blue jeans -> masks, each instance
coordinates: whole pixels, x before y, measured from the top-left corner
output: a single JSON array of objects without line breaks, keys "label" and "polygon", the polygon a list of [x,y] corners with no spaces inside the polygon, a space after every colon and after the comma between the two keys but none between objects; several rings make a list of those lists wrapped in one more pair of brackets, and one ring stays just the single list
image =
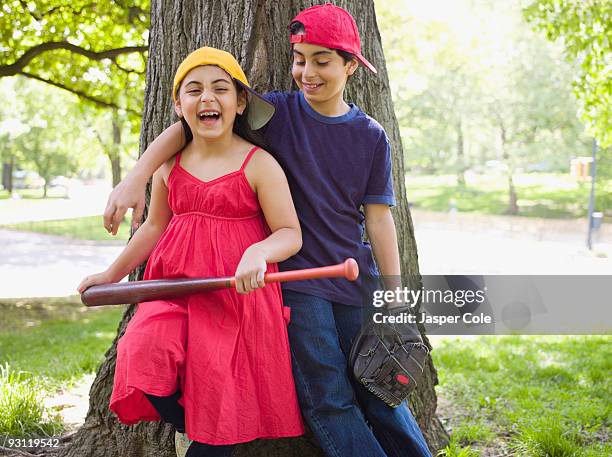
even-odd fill
[{"label": "blue jeans", "polygon": [[305,420],[328,457],[432,457],[424,438],[408,407],[404,404],[397,408],[391,408],[355,381],[347,366],[347,360],[351,345],[362,324],[362,308],[344,305],[306,294],[285,290],[283,296],[285,305],[291,307],[291,319],[288,330],[292,355],[293,372],[299,401]]}]

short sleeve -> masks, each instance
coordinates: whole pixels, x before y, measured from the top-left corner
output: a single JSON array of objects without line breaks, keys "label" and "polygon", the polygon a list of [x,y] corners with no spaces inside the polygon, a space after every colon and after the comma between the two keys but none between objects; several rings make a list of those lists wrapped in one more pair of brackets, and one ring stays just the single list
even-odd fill
[{"label": "short sleeve", "polygon": [[267,101],[275,105],[277,97],[278,97],[279,91],[272,91],[261,95]]},{"label": "short sleeve", "polygon": [[281,131],[279,130],[283,128],[283,123],[286,122],[286,110],[283,109],[284,106],[283,101],[286,94],[280,91],[271,91],[262,95],[265,100],[273,104],[275,108],[274,114],[270,120],[259,131],[263,133],[267,145],[271,144],[268,136],[269,132]]},{"label": "short sleeve", "polygon": [[365,194],[362,204],[386,204],[390,206],[395,206],[396,202],[393,187],[392,166],[390,145],[386,134],[383,134],[380,139],[375,150]]},{"label": "short sleeve", "polygon": [[270,130],[270,126],[276,121],[278,106],[277,107],[279,91],[272,91],[261,95],[267,101],[274,105],[275,109],[275,112],[271,119],[259,130],[264,136],[266,138],[266,142],[268,141],[266,136],[268,131]]}]

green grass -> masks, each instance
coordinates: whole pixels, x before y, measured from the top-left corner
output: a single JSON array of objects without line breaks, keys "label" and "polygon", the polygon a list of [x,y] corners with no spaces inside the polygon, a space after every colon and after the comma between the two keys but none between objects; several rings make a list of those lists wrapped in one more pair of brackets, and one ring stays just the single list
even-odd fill
[{"label": "green grass", "polygon": [[[471,457],[479,455],[486,449],[503,449],[516,455],[531,457],[593,457],[611,454],[612,380],[612,336],[546,337],[513,337],[509,336],[445,340],[434,346],[433,356],[440,382],[438,393],[451,410],[441,412],[451,420],[447,425],[452,432],[451,444],[440,454],[449,457]],[[124,308],[86,309],[74,297],[68,300],[16,300],[0,303],[0,365],[3,369],[0,383],[0,433],[14,436],[56,434],[59,426],[52,411],[41,410],[41,399],[72,383],[85,374],[95,371],[115,336]]]},{"label": "green grass", "polygon": [[63,427],[60,418],[50,410],[45,407],[43,402],[45,394],[39,383],[34,379],[30,373],[16,371],[6,364],[0,366],[0,435],[16,438],[31,436],[52,436],[62,431]]},{"label": "green grass", "polygon": [[43,402],[44,398],[72,385],[85,374],[94,372],[102,361],[116,334],[117,328],[124,311],[123,307],[88,309],[71,299],[64,303],[57,299],[47,303],[31,299],[27,301],[16,300],[0,303],[0,311],[3,315],[0,338],[0,434],[12,437],[51,436],[61,431],[61,423],[54,412],[45,409]]},{"label": "green grass", "polygon": [[468,423],[462,423],[453,430],[453,437],[459,442],[463,444],[474,444],[480,442],[488,443],[495,437],[495,433],[491,425],[481,419]]},{"label": "green grass", "polygon": [[524,427],[517,433],[516,443],[512,446],[516,453],[523,455],[528,455],[540,457],[569,457],[579,455],[582,447],[582,439],[574,430],[566,430],[566,428],[558,423],[548,420],[543,420],[538,424],[538,428],[533,427]]},{"label": "green grass", "polygon": [[[466,180],[466,187],[456,186],[456,179],[454,175],[440,175],[438,176],[407,176],[406,181],[408,201],[416,207],[432,211],[448,211],[452,206],[461,212],[475,212],[500,215],[505,213],[508,205],[507,179],[503,176],[470,175]],[[586,216],[590,187],[588,182],[579,182],[567,175],[559,174],[531,174],[516,175],[514,181],[518,197],[519,215],[529,217],[556,218],[577,218]]]},{"label": "green grass", "polygon": [[438,454],[439,457],[477,457],[480,455],[477,451],[473,450],[470,446],[464,447],[460,444],[456,438],[451,437],[450,443],[442,450]]},{"label": "green grass", "polygon": [[60,383],[77,379],[84,374],[93,372],[102,360],[103,354],[107,350],[116,334],[118,324],[124,311],[124,307],[113,307],[89,309],[82,305],[68,304],[57,318],[39,319],[29,314],[39,314],[23,312],[23,326],[1,331],[0,337],[0,364],[7,363],[15,370],[28,372],[36,377],[43,378],[47,381]]},{"label": "green grass", "polygon": [[90,216],[71,219],[40,221],[12,224],[1,226],[4,228],[55,235],[65,236],[77,239],[100,241],[117,240],[128,241],[130,232],[130,221],[126,218],[122,223],[116,236],[111,235],[103,228],[102,216]]},{"label": "green grass", "polygon": [[[30,200],[38,200],[43,199],[43,195],[44,193],[42,187],[37,189],[16,189],[15,192],[21,199]],[[65,190],[59,187],[50,187],[46,198],[52,199],[59,198],[65,198],[66,194]],[[7,190],[3,189],[0,192],[0,200],[8,200],[11,196]]]},{"label": "green grass", "polygon": [[451,416],[452,441],[444,455],[457,456],[469,446],[469,452],[490,448],[505,447],[516,455],[539,457],[555,457],[612,455],[612,445],[610,441],[612,409],[612,381],[609,376],[612,371],[612,336],[587,336],[565,337],[545,336],[509,337],[483,337],[472,340],[460,339],[443,341],[432,353],[440,380],[439,393],[452,407]]}]

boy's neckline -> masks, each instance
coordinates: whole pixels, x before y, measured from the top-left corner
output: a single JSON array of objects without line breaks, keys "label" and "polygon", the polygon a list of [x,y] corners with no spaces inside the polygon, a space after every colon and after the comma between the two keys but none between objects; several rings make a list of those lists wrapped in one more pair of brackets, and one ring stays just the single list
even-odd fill
[{"label": "boy's neckline", "polygon": [[346,113],[342,115],[338,116],[332,116],[332,117],[323,115],[314,110],[306,100],[302,91],[299,91],[299,100],[300,104],[309,116],[318,121],[323,123],[330,124],[337,124],[349,121],[350,120],[355,117],[359,110],[353,103],[349,103],[350,110]]}]

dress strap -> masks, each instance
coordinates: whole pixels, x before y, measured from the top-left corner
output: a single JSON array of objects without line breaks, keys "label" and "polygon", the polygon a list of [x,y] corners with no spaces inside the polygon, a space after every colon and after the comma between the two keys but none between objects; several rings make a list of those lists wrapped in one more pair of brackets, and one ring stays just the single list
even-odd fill
[{"label": "dress strap", "polygon": [[254,146],[250,151],[244,161],[239,171],[243,171],[247,165],[250,160],[252,156],[255,152],[256,150],[261,149],[257,146]]},{"label": "dress strap", "polygon": [[180,165],[180,161],[182,153],[182,149],[181,151],[177,153],[175,157],[176,157],[175,160],[175,165]]}]

